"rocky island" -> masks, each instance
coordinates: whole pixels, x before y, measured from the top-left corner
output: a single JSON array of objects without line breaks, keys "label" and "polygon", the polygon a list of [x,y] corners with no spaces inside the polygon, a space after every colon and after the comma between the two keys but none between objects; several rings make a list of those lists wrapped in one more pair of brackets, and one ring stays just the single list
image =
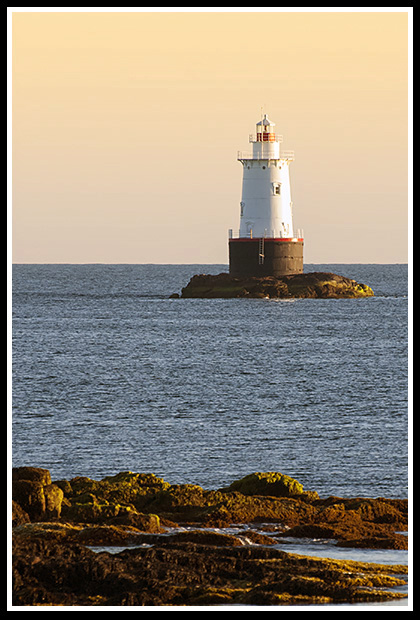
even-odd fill
[{"label": "rocky island", "polygon": [[[375,295],[369,286],[359,283],[354,280],[332,273],[314,272],[288,275],[277,277],[273,276],[257,277],[236,277],[226,273],[215,275],[202,274],[193,276],[187,285],[181,291],[181,298],[323,298],[354,298],[369,297]],[[180,297],[177,293],[171,297]]]},{"label": "rocky island", "polygon": [[127,606],[328,605],[399,600],[407,595],[398,590],[406,584],[407,566],[379,564],[305,556],[287,552],[290,539],[304,537],[328,539],[337,545],[356,548],[406,549],[407,499],[319,497],[317,491],[305,491],[299,481],[278,472],[253,473],[217,490],[206,490],[195,484],[171,484],[151,473],[123,472],[97,480],[86,477],[52,481],[49,470],[33,467],[13,468],[12,501],[13,606]]}]

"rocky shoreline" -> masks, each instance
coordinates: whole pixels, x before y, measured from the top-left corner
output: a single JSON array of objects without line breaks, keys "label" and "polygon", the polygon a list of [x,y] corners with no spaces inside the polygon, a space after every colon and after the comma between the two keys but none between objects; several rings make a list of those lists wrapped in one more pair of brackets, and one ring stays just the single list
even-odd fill
[{"label": "rocky shoreline", "polygon": [[182,288],[181,295],[174,293],[171,297],[180,298],[270,298],[277,299],[300,298],[317,298],[322,299],[335,298],[357,298],[370,297],[374,295],[373,291],[369,286],[359,283],[354,280],[333,273],[319,272],[296,274],[279,277],[270,276],[262,277],[234,277],[227,273],[221,273],[217,275],[200,274],[192,277],[186,287]]},{"label": "rocky shoreline", "polygon": [[[313,605],[392,601],[406,597],[398,589],[407,581],[407,565],[385,565],[310,557],[288,553],[287,548],[289,538],[326,538],[340,546],[370,549],[406,549],[408,501],[403,499],[319,497],[317,491],[305,491],[299,482],[281,473],[253,473],[222,489],[208,490],[193,484],[172,485],[151,473],[121,472],[98,481],[85,477],[52,481],[49,470],[32,467],[13,468],[12,502],[13,606],[188,606],[245,605]],[[222,531],[233,524],[239,525],[235,530]]]}]

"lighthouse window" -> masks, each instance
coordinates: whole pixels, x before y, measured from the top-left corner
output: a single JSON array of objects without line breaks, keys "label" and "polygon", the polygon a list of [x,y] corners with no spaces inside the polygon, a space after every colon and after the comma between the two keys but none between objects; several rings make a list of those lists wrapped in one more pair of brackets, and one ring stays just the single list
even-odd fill
[{"label": "lighthouse window", "polygon": [[280,195],[281,191],[281,184],[279,183],[273,183],[273,194],[276,195]]}]

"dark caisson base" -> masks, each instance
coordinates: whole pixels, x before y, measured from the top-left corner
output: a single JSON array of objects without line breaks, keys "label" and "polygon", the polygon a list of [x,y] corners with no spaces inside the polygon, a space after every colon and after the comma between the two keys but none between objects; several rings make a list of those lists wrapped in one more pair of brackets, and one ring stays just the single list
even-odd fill
[{"label": "dark caisson base", "polygon": [[290,240],[268,239],[239,239],[229,239],[229,273],[233,276],[250,276],[254,277],[273,276],[277,277],[286,275],[303,273],[303,239],[299,239],[295,241]]}]

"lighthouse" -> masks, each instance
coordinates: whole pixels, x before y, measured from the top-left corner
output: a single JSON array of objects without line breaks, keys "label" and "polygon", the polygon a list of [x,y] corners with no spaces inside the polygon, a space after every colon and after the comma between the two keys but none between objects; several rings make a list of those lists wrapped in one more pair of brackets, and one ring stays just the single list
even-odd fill
[{"label": "lighthouse", "polygon": [[275,124],[265,115],[256,125],[256,134],[250,136],[249,141],[252,145],[252,152],[248,153],[238,152],[238,160],[243,166],[242,194],[240,205],[240,223],[238,232],[229,231],[229,271],[232,276],[281,276],[303,272],[303,234],[298,230],[296,235],[293,226],[293,206],[291,194],[289,167],[294,158],[294,153],[290,151],[283,151],[281,147],[283,141],[282,136],[275,132]]}]

